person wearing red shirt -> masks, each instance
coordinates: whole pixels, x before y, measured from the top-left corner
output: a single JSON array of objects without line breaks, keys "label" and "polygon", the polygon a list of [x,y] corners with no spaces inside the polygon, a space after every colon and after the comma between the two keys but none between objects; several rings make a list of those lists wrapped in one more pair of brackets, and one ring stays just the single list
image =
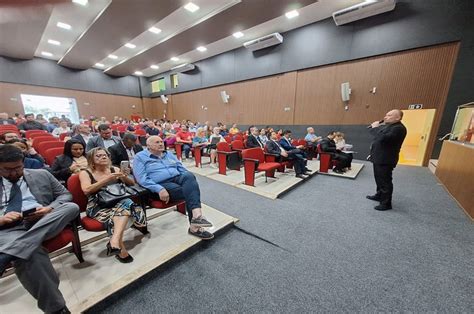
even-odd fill
[{"label": "person wearing red shirt", "polygon": [[189,158],[189,154],[192,146],[192,135],[188,130],[186,125],[182,125],[181,130],[176,135],[176,142],[179,143],[183,143],[183,148],[182,146],[185,156],[186,160],[187,159]]}]

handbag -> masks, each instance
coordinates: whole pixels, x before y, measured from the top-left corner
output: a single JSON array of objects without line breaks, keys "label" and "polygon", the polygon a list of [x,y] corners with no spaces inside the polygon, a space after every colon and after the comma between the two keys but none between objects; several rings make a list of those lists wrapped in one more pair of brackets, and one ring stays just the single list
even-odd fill
[{"label": "handbag", "polygon": [[96,202],[99,207],[104,208],[111,208],[117,204],[120,201],[124,199],[129,198],[134,196],[131,191],[131,189],[127,189],[124,183],[115,183],[106,186],[100,189],[96,194]]}]

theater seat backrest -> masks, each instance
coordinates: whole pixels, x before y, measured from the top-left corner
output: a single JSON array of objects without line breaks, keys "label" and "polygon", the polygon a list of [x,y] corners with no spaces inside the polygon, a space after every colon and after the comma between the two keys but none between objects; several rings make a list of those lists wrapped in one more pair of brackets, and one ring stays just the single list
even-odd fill
[{"label": "theater seat backrest", "polygon": [[217,151],[227,152],[231,152],[231,149],[229,143],[225,142],[221,142],[217,143]]},{"label": "theater seat backrest", "polygon": [[69,178],[67,183],[67,187],[73,198],[73,202],[77,204],[79,207],[81,212],[83,212],[86,210],[87,202],[87,198],[85,194],[83,193],[80,182],[78,174],[74,174]]},{"label": "theater seat backrest", "polygon": [[242,158],[245,159],[255,159],[262,163],[264,162],[264,154],[262,149],[260,148],[249,148],[251,149],[246,149],[242,151]]}]

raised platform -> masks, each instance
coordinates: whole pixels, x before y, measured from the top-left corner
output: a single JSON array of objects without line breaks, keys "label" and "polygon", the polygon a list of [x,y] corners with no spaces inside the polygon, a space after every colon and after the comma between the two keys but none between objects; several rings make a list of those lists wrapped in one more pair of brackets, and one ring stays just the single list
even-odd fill
[{"label": "raised platform", "polygon": [[356,179],[357,176],[360,172],[364,166],[364,164],[360,164],[358,163],[352,162],[351,167],[352,165],[351,170],[349,170],[342,174],[337,173],[329,169],[327,173],[318,171],[319,174],[328,175],[339,177],[341,177],[351,179]]},{"label": "raised platform", "polygon": [[[105,246],[108,240],[104,233],[93,233],[81,230],[80,234],[85,262],[80,264],[73,253],[62,254],[52,259],[53,265],[60,277],[60,288],[72,313],[82,312],[134,281],[202,241],[186,232],[189,226],[187,217],[173,210],[161,210],[153,209],[148,212],[150,235],[144,236],[134,229],[128,229],[125,233],[125,245],[135,260],[129,264],[121,264],[115,258],[106,256]],[[15,275],[0,279],[0,287],[1,313],[40,313],[35,301],[20,284]],[[207,229],[214,233],[236,223],[237,219],[203,204],[203,214],[213,223],[214,227]],[[219,241],[217,237],[211,241]]]}]

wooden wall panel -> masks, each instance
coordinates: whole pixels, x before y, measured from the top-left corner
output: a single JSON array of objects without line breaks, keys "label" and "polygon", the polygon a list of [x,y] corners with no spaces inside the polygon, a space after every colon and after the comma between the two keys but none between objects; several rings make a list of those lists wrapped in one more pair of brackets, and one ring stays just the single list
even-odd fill
[{"label": "wooden wall panel", "polygon": [[[216,122],[246,124],[285,124],[289,125],[293,124],[294,116],[296,80],[296,72],[290,72],[284,74],[270,77],[236,83],[173,95],[171,97],[173,101],[172,118],[180,120],[185,119],[192,119],[200,122],[209,121],[215,125]],[[220,97],[220,92],[224,90],[230,95],[230,103],[224,104]],[[285,111],[285,106],[290,110]]]},{"label": "wooden wall panel", "polygon": [[87,117],[91,115],[98,116],[104,116],[111,120],[115,116],[120,116],[130,118],[130,114],[136,114],[143,115],[143,104],[141,98],[135,97],[113,95],[55,88],[17,84],[7,83],[0,82],[0,111],[12,114],[16,112],[20,113],[24,113],[23,107],[21,100],[20,94],[27,94],[75,98],[78,106],[79,114]]},{"label": "wooden wall panel", "polygon": [[[386,55],[307,70],[298,71],[295,118],[294,124],[301,125],[307,124],[324,125],[366,124],[375,120],[381,119],[387,111],[394,108],[407,109],[409,104],[423,104],[425,108],[434,108],[438,111],[436,129],[439,122],[439,117],[443,111],[459,46],[458,42]],[[344,82],[350,82],[352,93],[351,98],[348,104],[349,110],[345,111],[340,92],[340,85]],[[374,87],[378,88],[375,95],[369,92]]]},{"label": "wooden wall panel", "polygon": [[143,116],[147,118],[156,119],[162,119],[165,113],[167,114],[168,109],[169,101],[168,104],[164,104],[161,99],[162,98],[143,98]]}]

